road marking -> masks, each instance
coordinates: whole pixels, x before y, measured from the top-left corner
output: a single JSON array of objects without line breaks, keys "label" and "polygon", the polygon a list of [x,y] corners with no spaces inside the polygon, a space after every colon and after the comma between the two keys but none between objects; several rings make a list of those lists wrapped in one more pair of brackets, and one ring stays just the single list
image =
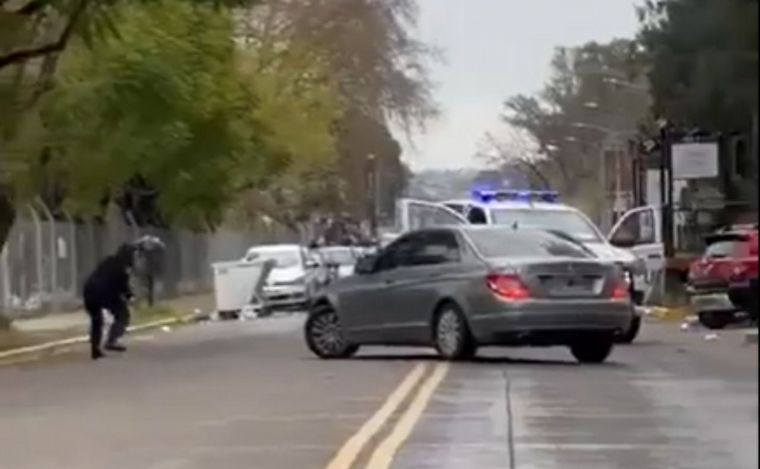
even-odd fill
[{"label": "road marking", "polygon": [[383,426],[410,393],[423,376],[426,369],[425,364],[418,364],[413,368],[370,419],[366,421],[363,425],[339,450],[327,466],[327,469],[349,469],[365,446],[370,440]]},{"label": "road marking", "polygon": [[430,377],[423,383],[412,401],[391,432],[375,449],[366,467],[368,469],[389,469],[398,450],[410,435],[414,427],[420,418],[432,398],[433,394],[448,372],[448,362],[437,365]]}]

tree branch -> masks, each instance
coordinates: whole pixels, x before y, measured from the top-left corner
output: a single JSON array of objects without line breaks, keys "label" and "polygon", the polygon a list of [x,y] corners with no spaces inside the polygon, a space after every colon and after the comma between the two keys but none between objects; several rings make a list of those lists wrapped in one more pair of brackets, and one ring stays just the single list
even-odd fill
[{"label": "tree branch", "polygon": [[522,165],[530,170],[537,178],[541,180],[542,185],[543,185],[545,190],[551,190],[551,184],[547,177],[540,170],[535,163],[520,158],[513,160]]},{"label": "tree branch", "polygon": [[31,15],[39,11],[50,3],[50,0],[32,0],[23,6],[15,11],[11,12],[13,14],[27,16]]},{"label": "tree branch", "polygon": [[0,69],[35,58],[57,53],[65,49],[76,25],[88,6],[92,0],[81,0],[77,5],[70,17],[68,23],[56,41],[36,47],[24,49],[16,50],[4,55],[0,56]]}]

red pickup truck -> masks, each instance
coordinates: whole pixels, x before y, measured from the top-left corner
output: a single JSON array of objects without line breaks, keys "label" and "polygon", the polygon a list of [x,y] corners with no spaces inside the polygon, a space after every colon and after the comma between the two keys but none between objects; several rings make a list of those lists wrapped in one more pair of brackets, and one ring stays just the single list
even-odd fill
[{"label": "red pickup truck", "polygon": [[758,239],[758,230],[756,225],[739,225],[720,231],[706,237],[707,247],[702,257],[691,264],[688,276],[688,289],[692,307],[696,312],[701,323],[710,329],[719,329],[747,314],[755,321],[757,313]]}]

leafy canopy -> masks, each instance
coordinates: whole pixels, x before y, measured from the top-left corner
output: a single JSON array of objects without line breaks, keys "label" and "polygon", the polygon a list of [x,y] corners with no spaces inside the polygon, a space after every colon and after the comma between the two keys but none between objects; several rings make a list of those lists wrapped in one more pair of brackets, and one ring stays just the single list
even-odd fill
[{"label": "leafy canopy", "polygon": [[747,130],[751,124],[751,116],[758,108],[758,2],[754,0],[689,0],[653,1],[649,0],[639,10],[641,22],[639,38],[651,67],[649,77],[652,86],[655,113],[682,127],[698,127],[706,130],[727,132]]},{"label": "leafy canopy", "polygon": [[54,91],[46,96],[41,116],[45,137],[39,145],[51,154],[45,169],[64,181],[68,207],[81,211],[95,210],[103,195],[117,193],[129,180],[138,175],[159,192],[159,206],[175,220],[196,221],[217,215],[222,205],[233,195],[229,190],[238,175],[258,170],[265,156],[258,134],[260,127],[252,113],[257,98],[238,72],[238,53],[232,38],[232,25],[226,11],[175,0],[165,0],[147,5],[124,4],[118,9],[119,34],[86,47],[79,41],[64,55]]}]

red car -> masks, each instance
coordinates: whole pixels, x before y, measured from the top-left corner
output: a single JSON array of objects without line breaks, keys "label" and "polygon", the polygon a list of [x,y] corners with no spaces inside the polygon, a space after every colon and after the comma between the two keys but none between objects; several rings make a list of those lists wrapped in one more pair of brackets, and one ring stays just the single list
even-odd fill
[{"label": "red car", "polygon": [[715,233],[706,237],[707,247],[703,256],[691,264],[688,277],[688,290],[692,306],[704,326],[713,329],[720,329],[746,315],[755,318],[757,313],[758,237],[757,225],[738,225]]}]

